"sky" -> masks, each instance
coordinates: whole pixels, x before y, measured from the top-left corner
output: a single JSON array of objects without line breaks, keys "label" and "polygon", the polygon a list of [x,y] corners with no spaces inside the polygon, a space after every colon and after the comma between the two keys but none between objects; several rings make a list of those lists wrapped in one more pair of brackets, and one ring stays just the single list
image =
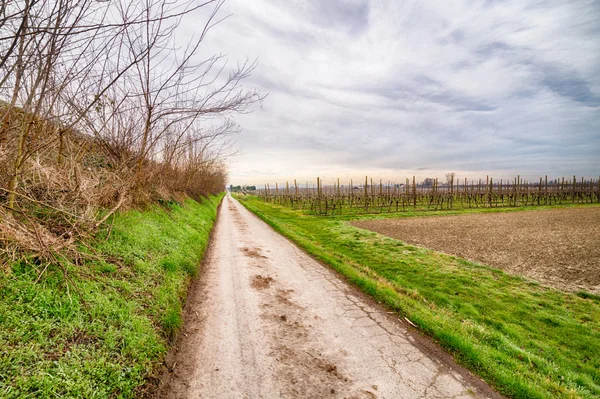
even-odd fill
[{"label": "sky", "polygon": [[237,137],[238,155],[228,160],[231,184],[256,184],[323,179],[326,183],[336,178],[364,180],[364,176],[402,182],[407,177],[442,177],[449,171],[460,177],[476,178],[490,176],[510,178],[519,174],[530,180],[547,174],[550,178],[575,175],[597,178],[600,173],[600,1],[514,1],[286,0],[227,0],[218,15],[232,15],[211,29],[200,53],[224,52],[231,66],[246,59],[258,59],[258,66],[243,85],[269,95],[248,113],[234,117],[243,129]]}]

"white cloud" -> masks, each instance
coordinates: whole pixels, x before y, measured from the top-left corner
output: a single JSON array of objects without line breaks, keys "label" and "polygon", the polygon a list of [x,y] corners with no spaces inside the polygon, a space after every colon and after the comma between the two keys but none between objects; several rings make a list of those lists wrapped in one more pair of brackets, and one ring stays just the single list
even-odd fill
[{"label": "white cloud", "polygon": [[239,137],[239,147],[243,154],[232,161],[230,181],[237,183],[314,179],[318,175],[332,178],[382,174],[387,178],[439,173],[452,170],[466,174],[489,174],[509,177],[510,173],[535,174],[600,174],[600,25],[600,4],[596,1],[456,1],[332,0],[328,1],[274,0],[228,0],[222,12],[235,14],[211,31],[202,50],[204,55],[223,51],[231,62],[248,57],[260,59],[258,68],[246,84],[270,93],[266,100],[250,114],[237,117],[244,130]]}]

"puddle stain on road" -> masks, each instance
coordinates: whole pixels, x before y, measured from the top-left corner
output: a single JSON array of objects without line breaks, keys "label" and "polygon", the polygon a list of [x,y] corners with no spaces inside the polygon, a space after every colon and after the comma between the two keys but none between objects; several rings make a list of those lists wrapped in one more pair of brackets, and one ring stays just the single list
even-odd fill
[{"label": "puddle stain on road", "polygon": [[270,284],[274,281],[273,278],[269,277],[264,277],[260,275],[256,275],[252,280],[251,285],[254,289],[262,290],[270,287]]}]

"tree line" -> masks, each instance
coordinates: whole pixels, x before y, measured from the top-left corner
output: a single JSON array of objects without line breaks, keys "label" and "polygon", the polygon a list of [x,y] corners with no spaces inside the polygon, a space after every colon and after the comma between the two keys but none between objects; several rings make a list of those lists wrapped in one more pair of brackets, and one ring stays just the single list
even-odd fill
[{"label": "tree line", "polygon": [[256,186],[252,185],[251,186],[245,185],[239,185],[235,186],[231,185],[229,187],[229,191],[232,192],[241,192],[252,191],[256,191]]}]

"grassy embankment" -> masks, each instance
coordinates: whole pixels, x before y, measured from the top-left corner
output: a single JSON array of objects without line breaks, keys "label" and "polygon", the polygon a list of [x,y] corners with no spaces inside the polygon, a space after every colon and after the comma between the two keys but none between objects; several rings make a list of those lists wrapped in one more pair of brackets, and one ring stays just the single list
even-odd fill
[{"label": "grassy embankment", "polygon": [[[586,293],[575,294],[560,292],[479,264],[414,246],[371,232],[350,226],[346,221],[357,217],[318,217],[260,201],[254,197],[244,197],[241,202],[275,229],[298,244],[316,258],[330,265],[367,293],[409,319],[451,352],[459,362],[480,375],[504,394],[513,398],[600,398],[600,297]],[[414,212],[400,216],[418,216]],[[390,217],[394,215],[380,215],[368,217]],[[427,212],[419,215],[431,215],[437,213]]]},{"label": "grassy embankment", "polygon": [[33,265],[22,262],[14,263],[4,270],[0,269],[0,398],[51,397],[101,398],[116,397],[129,398],[137,395],[149,376],[155,375],[172,339],[181,325],[181,312],[190,280],[196,274],[216,217],[216,210],[222,195],[200,202],[188,200],[182,205],[155,206],[143,211],[130,211],[117,215],[111,234],[103,232],[94,244],[95,250],[103,254],[107,260],[93,260],[79,266],[67,265],[68,281],[60,267],[51,266],[37,283],[40,271]]}]

